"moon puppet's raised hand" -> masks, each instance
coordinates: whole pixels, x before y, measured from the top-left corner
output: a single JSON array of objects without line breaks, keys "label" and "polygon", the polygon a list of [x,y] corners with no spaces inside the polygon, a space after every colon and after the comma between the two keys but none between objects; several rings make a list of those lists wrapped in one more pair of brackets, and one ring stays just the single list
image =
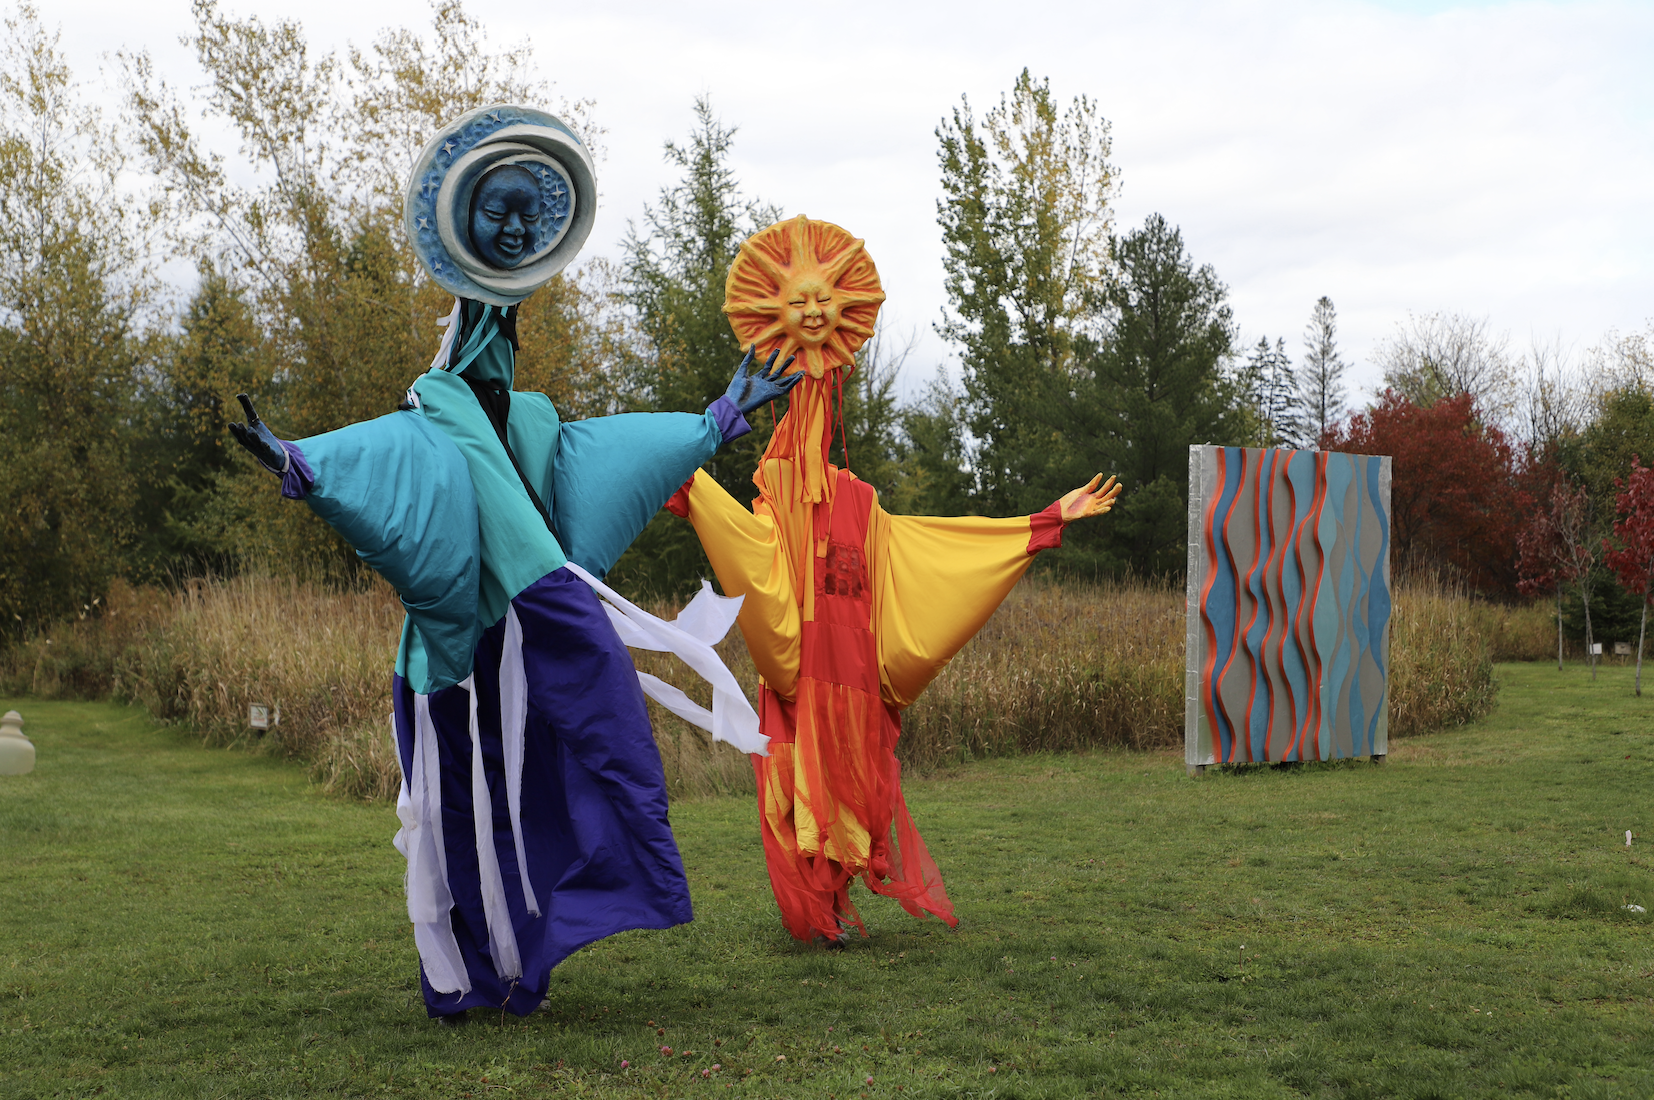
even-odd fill
[{"label": "moon puppet's raised hand", "polygon": [[756,356],[756,344],[748,348],[729,386],[726,395],[744,415],[787,394],[804,376],[803,371],[790,375],[785,374],[796,358],[790,355],[778,368],[776,362],[780,349],[772,350],[765,364],[755,372],[748,374]]},{"label": "moon puppet's raised hand", "polygon": [[1122,485],[1111,475],[1105,484],[1100,473],[1085,485],[1066,494],[1061,499],[1062,519],[1064,523],[1107,513],[1122,490]]},{"label": "moon puppet's raised hand", "polygon": [[237,394],[238,398],[248,419],[247,424],[229,423],[229,429],[236,440],[246,449],[267,469],[275,473],[285,473],[291,460],[278,438],[258,416],[248,394]]}]

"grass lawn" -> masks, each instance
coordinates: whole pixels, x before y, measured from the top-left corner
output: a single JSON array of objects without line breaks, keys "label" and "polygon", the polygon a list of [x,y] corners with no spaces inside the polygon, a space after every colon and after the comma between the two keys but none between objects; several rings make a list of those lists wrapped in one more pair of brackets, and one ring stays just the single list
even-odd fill
[{"label": "grass lawn", "polygon": [[205,750],[135,711],[106,705],[18,702],[40,755],[34,775],[0,779],[0,1096],[739,1096],[1612,1097],[1654,1097],[1654,922],[1621,906],[1654,907],[1654,699],[1631,697],[1629,670],[1606,669],[1593,685],[1580,667],[1501,666],[1501,707],[1478,726],[1397,744],[1389,763],[1183,776],[1181,754],[1040,756],[975,765],[910,783],[908,797],[964,919],[956,934],[861,893],[873,937],[839,953],[794,946],[773,914],[751,804],[733,799],[683,804],[673,810],[699,917],[673,932],[626,934],[588,948],[554,971],[548,1004],[527,1019],[484,1015],[455,1030],[429,1024],[420,1004],[390,806],[347,803],[318,794],[295,766],[238,751]]}]

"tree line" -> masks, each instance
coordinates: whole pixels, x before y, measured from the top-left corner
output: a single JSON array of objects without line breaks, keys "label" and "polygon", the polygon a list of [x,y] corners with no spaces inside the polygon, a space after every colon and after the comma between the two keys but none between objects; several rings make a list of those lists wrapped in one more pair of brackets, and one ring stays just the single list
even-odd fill
[{"label": "tree line", "polygon": [[[387,29],[366,46],[318,56],[295,21],[231,17],[210,0],[195,0],[190,45],[207,81],[189,92],[168,85],[142,50],[116,57],[122,108],[109,118],[83,103],[54,33],[28,5],[8,18],[0,84],[0,362],[0,484],[15,516],[0,549],[0,609],[12,634],[95,609],[113,577],[158,584],[258,567],[352,584],[362,578],[353,554],[304,508],[281,504],[263,472],[229,445],[237,391],[257,393],[264,416],[289,438],[316,434],[390,411],[432,353],[449,303],[423,275],[399,230],[403,179],[426,136],[459,112],[500,99],[552,103],[602,155],[593,103],[557,101],[536,77],[529,49],[496,50],[458,0],[438,2],[427,30]],[[1632,456],[1654,457],[1654,373],[1643,337],[1609,338],[1572,371],[1556,347],[1515,354],[1480,321],[1452,314],[1410,318],[1380,351],[1386,390],[1367,408],[1351,410],[1332,299],[1314,301],[1296,358],[1281,336],[1243,348],[1224,282],[1163,215],[1118,228],[1110,125],[1086,96],[1064,103],[1026,70],[983,112],[964,98],[936,127],[946,310],[937,330],[959,356],[958,382],[940,376],[909,401],[897,396],[909,349],[884,330],[861,351],[836,451],[896,512],[1006,515],[1035,511],[1101,469],[1129,487],[1111,522],[1077,528],[1043,566],[1079,576],[1174,575],[1183,569],[1189,444],[1331,447],[1395,455],[1397,566],[1440,571],[1498,599],[1563,590],[1564,613],[1611,630],[1640,607],[1605,561]],[[735,133],[701,97],[689,133],[663,150],[672,182],[632,220],[619,257],[593,259],[539,291],[522,307],[517,386],[547,392],[567,419],[617,411],[699,409],[723,391],[740,351],[721,311],[724,277],[743,239],[786,211],[744,192],[730,165]],[[663,513],[615,568],[612,580],[636,593],[680,594],[709,572],[688,526]],[[1580,587],[1533,532],[1563,491],[1583,494],[1581,538],[1597,548]],[[753,434],[713,459],[713,473],[736,492],[771,436],[771,417],[758,413]],[[207,136],[228,128],[236,151],[217,149]],[[161,272],[194,271],[184,291]]]}]

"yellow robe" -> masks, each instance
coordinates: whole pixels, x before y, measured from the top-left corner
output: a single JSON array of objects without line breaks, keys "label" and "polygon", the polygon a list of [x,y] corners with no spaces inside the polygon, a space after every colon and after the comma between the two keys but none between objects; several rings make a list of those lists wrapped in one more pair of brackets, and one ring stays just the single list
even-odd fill
[{"label": "yellow robe", "polygon": [[826,382],[808,378],[794,389],[791,409],[753,479],[761,492],[750,512],[702,470],[674,498],[672,509],[692,521],[726,595],[745,597],[738,621],[762,680],[759,713],[772,755],[755,759],[768,868],[785,924],[796,938],[836,938],[846,925],[861,926],[846,890],[858,875],[870,889],[895,897],[916,917],[929,913],[956,924],[937,869],[907,811],[894,752],[902,709],[911,704],[961,647],[977,632],[1019,579],[1039,549],[1060,544],[1060,508],[1011,519],[898,516],[884,512],[870,486],[825,460]]}]

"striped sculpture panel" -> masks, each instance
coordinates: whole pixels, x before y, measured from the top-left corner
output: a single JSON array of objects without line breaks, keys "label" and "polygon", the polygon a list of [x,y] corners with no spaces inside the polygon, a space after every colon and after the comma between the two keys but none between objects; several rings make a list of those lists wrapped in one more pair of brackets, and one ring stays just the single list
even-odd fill
[{"label": "striped sculpture panel", "polygon": [[1186,762],[1191,770],[1213,763],[1312,761],[1386,754],[1391,590],[1389,560],[1391,461],[1389,457],[1278,449],[1196,446],[1190,448],[1186,676]]}]

